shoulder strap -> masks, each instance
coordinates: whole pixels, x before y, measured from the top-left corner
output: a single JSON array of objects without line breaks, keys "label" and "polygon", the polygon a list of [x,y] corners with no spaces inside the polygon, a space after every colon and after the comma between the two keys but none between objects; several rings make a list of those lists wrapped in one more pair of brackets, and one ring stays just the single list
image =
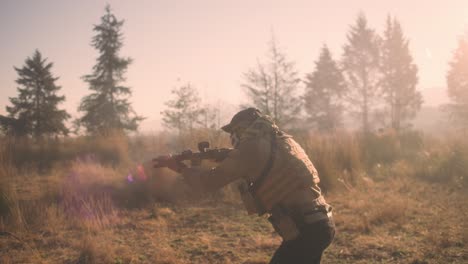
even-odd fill
[{"label": "shoulder strap", "polygon": [[273,130],[271,134],[270,155],[268,161],[261,174],[260,177],[249,186],[249,190],[253,196],[255,193],[271,170],[273,166],[274,157],[276,152],[276,139],[277,131]]}]

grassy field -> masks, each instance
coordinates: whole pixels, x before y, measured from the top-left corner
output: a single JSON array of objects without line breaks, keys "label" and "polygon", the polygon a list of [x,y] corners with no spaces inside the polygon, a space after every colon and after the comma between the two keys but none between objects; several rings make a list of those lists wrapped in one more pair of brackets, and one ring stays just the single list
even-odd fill
[{"label": "grassy field", "polygon": [[[163,171],[146,179],[128,180],[129,173],[134,173],[134,160],[142,160],[159,152],[174,151],[180,146],[167,146],[171,139],[152,138],[106,139],[107,143],[90,139],[80,139],[43,150],[42,154],[56,152],[53,156],[46,156],[45,161],[54,160],[49,164],[31,164],[19,157],[36,157],[33,149],[14,148],[15,153],[7,148],[0,157],[0,263],[266,263],[281,241],[265,218],[247,215],[232,186],[196,201],[179,197],[171,190],[173,175]],[[400,137],[397,144],[389,137],[381,136],[372,143],[375,147],[362,150],[357,139],[351,136],[315,137],[297,135],[298,139],[323,173],[324,187],[327,191],[326,198],[333,206],[337,230],[336,240],[325,253],[322,263],[468,263],[468,233],[467,223],[468,211],[468,194],[463,173],[467,154],[460,144],[433,141],[413,149],[398,147],[405,139]],[[209,139],[219,145],[225,144],[224,139],[211,135]],[[196,138],[181,146],[193,147]]]}]

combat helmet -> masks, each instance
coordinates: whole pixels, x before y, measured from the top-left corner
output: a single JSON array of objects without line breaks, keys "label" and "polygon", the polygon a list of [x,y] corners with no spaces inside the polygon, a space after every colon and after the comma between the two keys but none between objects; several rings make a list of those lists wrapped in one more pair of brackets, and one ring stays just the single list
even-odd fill
[{"label": "combat helmet", "polygon": [[259,117],[262,115],[260,111],[256,108],[251,107],[246,109],[242,110],[235,114],[229,124],[226,125],[221,128],[224,131],[228,133],[232,133],[236,127],[241,126],[246,127],[249,125]]}]

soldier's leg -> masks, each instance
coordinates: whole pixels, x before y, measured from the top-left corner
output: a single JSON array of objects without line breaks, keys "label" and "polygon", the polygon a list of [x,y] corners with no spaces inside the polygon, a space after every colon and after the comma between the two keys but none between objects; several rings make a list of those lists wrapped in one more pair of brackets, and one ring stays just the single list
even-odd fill
[{"label": "soldier's leg", "polygon": [[280,246],[275,252],[272,258],[269,263],[273,264],[294,263],[293,259],[295,258],[297,251],[297,240],[292,241],[284,242],[280,245]]},{"label": "soldier's leg", "polygon": [[299,254],[302,258],[297,263],[315,263],[319,264],[321,260],[322,255],[324,251],[331,243],[334,237],[335,233],[335,227],[333,219],[325,219],[327,220],[322,220],[315,223],[306,225],[302,228],[301,233],[302,233],[301,240],[298,256]]},{"label": "soldier's leg", "polygon": [[328,247],[333,239],[335,232],[334,224],[332,219],[329,219],[306,225],[302,227],[300,236],[294,240],[282,243],[275,253],[270,262],[270,264],[297,263],[299,264],[304,263],[320,263],[323,251]]},{"label": "soldier's leg", "polygon": [[317,250],[313,246],[307,245],[303,239],[295,239],[297,240],[282,243],[280,247],[277,249],[270,262],[270,264],[300,264],[304,263],[311,264],[320,263],[321,258],[323,250]]}]

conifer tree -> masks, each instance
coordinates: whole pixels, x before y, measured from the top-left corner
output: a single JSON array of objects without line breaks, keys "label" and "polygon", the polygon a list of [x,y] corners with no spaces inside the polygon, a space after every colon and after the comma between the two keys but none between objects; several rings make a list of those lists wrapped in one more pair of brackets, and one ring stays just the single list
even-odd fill
[{"label": "conifer tree", "polygon": [[468,33],[459,39],[458,46],[453,55],[453,57],[449,65],[449,69],[446,77],[447,83],[447,90],[449,98],[451,102],[446,106],[458,127],[468,128]]},{"label": "conifer tree", "polygon": [[414,63],[408,47],[409,42],[404,36],[400,23],[395,19],[388,16],[382,42],[381,51],[381,69],[382,77],[381,82],[383,95],[387,108],[390,119],[391,127],[396,131],[400,131],[405,122],[414,117],[421,106],[422,102],[422,96],[420,92],[415,89],[418,81],[417,72],[417,67]]},{"label": "conifer tree", "polygon": [[14,68],[18,75],[16,82],[18,85],[18,96],[10,98],[11,106],[7,106],[6,109],[9,114],[8,117],[0,116],[0,125],[7,134],[13,134],[17,136],[29,135],[38,140],[46,137],[50,137],[60,135],[67,135],[68,131],[64,122],[71,116],[64,110],[58,109],[58,105],[64,101],[66,97],[57,95],[61,87],[54,84],[59,78],[52,75],[51,70],[53,63],[47,61],[37,49],[32,57],[28,57],[25,61],[25,65],[21,68]]},{"label": "conifer tree", "polygon": [[318,61],[315,62],[316,67],[314,72],[307,75],[306,80],[306,89],[304,98],[305,102],[305,110],[308,114],[308,118],[319,131],[332,131],[341,126],[344,107],[343,104],[343,98],[346,91],[346,86],[343,76],[336,63],[333,59],[328,47],[325,44],[322,48]]},{"label": "conifer tree", "polygon": [[300,84],[300,80],[297,76],[297,72],[293,63],[287,60],[286,55],[278,49],[275,39],[272,37],[268,53],[268,61],[265,65],[259,62],[255,69],[251,69],[244,74],[245,81],[243,86],[250,101],[250,105],[254,106],[264,113],[269,115],[274,119],[276,123],[283,126],[287,126],[292,124],[296,121],[301,109],[301,99],[297,96],[296,92]]},{"label": "conifer tree", "polygon": [[348,43],[344,47],[344,52],[342,62],[343,70],[343,74],[347,83],[348,90],[347,99],[349,110],[361,123],[361,128],[364,133],[371,131],[372,115],[378,102],[379,90],[379,38],[373,29],[368,27],[367,20],[364,14],[360,13],[357,18],[355,25],[351,26],[350,30],[347,36]]},{"label": "conifer tree", "polygon": [[87,82],[92,93],[83,98],[78,110],[84,113],[78,120],[78,124],[83,125],[86,129],[88,133],[94,134],[107,133],[112,130],[137,130],[139,122],[144,119],[135,114],[128,99],[131,94],[131,89],[120,84],[125,80],[124,74],[132,60],[128,58],[119,57],[119,52],[123,45],[123,39],[121,30],[124,20],[118,20],[112,12],[108,4],[105,9],[105,13],[101,18],[101,23],[94,26],[95,35],[92,40],[92,46],[98,50],[99,56],[91,74],[83,76],[84,81]]}]

